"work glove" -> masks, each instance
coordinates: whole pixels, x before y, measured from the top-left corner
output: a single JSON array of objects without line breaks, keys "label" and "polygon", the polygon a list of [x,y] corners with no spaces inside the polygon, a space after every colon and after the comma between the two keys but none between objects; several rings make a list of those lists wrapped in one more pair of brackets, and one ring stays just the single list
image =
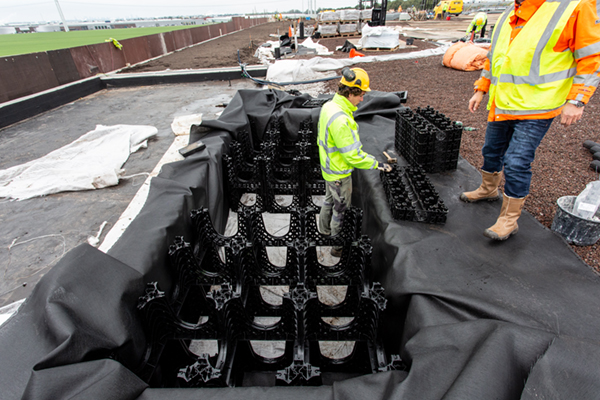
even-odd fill
[{"label": "work glove", "polygon": [[392,166],[386,163],[381,163],[379,167],[376,169],[386,172],[391,172],[392,170]]}]

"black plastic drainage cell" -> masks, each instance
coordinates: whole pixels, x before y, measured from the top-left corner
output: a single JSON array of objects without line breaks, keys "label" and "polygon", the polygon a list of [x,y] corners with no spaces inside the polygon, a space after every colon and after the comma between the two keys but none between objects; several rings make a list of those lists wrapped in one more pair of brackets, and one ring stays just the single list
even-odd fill
[{"label": "black plastic drainage cell", "polygon": [[395,148],[412,166],[420,165],[427,173],[441,172],[456,169],[457,165],[462,134],[462,127],[429,106],[423,109],[418,108],[415,113],[409,108],[399,109],[396,115],[395,138]]},{"label": "black plastic drainage cell", "polygon": [[[362,210],[354,207],[346,210],[341,232],[333,237],[318,232],[316,221],[319,208],[313,203],[312,196],[325,194],[325,185],[321,175],[316,133],[311,129],[313,122],[308,119],[301,124],[296,141],[282,141],[280,120],[273,120],[264,132],[256,132],[256,121],[250,123],[251,133],[239,132],[231,145],[231,154],[224,156],[228,186],[238,218],[238,232],[231,236],[220,235],[214,228],[207,209],[195,210],[190,215],[195,231],[191,243],[178,236],[169,248],[172,282],[170,294],[162,292],[156,282],[149,284],[145,296],[140,298],[139,307],[144,316],[147,350],[139,375],[153,387],[194,387],[320,385],[359,375],[404,368],[399,356],[387,354],[383,349],[380,331],[386,301],[381,284],[371,282],[372,245],[369,238],[362,235]],[[288,230],[280,235],[267,232],[262,212],[290,214]],[[319,287],[345,287],[345,297],[336,304],[323,304],[318,297]],[[323,265],[318,255],[318,247],[343,246],[341,257],[335,265]],[[265,300],[260,292],[266,287],[285,288],[276,302]],[[284,264],[275,266],[267,252],[274,248],[285,251]],[[323,351],[322,346],[326,343],[344,347],[343,355],[336,357]],[[249,207],[239,200],[244,193],[254,193],[257,200]],[[206,350],[197,350],[196,341],[217,343],[209,354]],[[293,196],[288,205],[281,205],[274,199],[282,195]],[[277,351],[261,352],[255,347],[259,343],[274,347]],[[417,190],[426,191],[417,184]]]},{"label": "black plastic drainage cell", "polygon": [[446,221],[448,210],[436,190],[420,167],[402,167],[395,164],[391,172],[381,172],[380,175],[393,217],[397,220],[401,220],[439,224],[444,224]]},{"label": "black plastic drainage cell", "polygon": [[[270,123],[264,135],[265,141],[258,145],[259,150],[247,150],[252,148],[247,132],[237,133],[238,140],[232,141],[230,155],[224,155],[225,168],[227,175],[227,186],[233,200],[232,205],[233,210],[245,207],[258,211],[276,213],[286,212],[290,209],[308,207],[316,207],[312,199],[313,195],[321,195],[325,193],[325,184],[321,174],[316,134],[311,130],[312,120],[308,119],[301,124],[298,134],[298,140],[294,142],[285,142],[281,140],[280,122],[276,119]],[[257,202],[247,207],[241,200],[244,193],[255,193]],[[277,195],[288,195],[293,197],[288,205],[279,204],[276,200]]]},{"label": "black plastic drainage cell", "polygon": [[[176,281],[174,292],[169,298],[155,283],[149,284],[146,295],[140,299],[139,309],[143,311],[148,342],[145,363],[138,374],[153,386],[179,387],[244,386],[260,382],[273,385],[316,385],[333,382],[335,376],[347,377],[404,368],[398,356],[388,357],[381,344],[380,331],[381,320],[386,301],[381,285],[370,282],[371,248],[369,237],[356,235],[362,224],[362,210],[350,209],[343,237],[344,249],[340,261],[334,266],[322,266],[317,259],[316,246],[336,244],[340,238],[323,236],[311,228],[315,220],[313,211],[297,212],[286,235],[278,238],[267,234],[260,214],[246,211],[240,219],[237,235],[226,237],[214,232],[207,210],[194,211],[193,218],[199,231],[197,245],[190,245],[178,237],[170,249],[170,257]],[[344,301],[334,305],[325,305],[318,300],[317,286],[347,285]],[[267,303],[260,294],[260,287],[264,284],[289,286],[279,305]],[[288,247],[286,265],[275,268],[264,254],[265,245],[283,245]],[[335,359],[323,355],[319,348],[324,341],[352,344],[351,351],[343,357]],[[216,355],[192,354],[189,348],[192,340],[215,340],[218,344]],[[252,346],[253,341],[282,343],[283,352],[275,356],[259,355]],[[345,318],[349,320],[340,326],[325,322],[325,318]],[[276,318],[268,326],[257,323],[256,318]],[[225,250],[224,260],[214,255],[221,247]]]},{"label": "black plastic drainage cell", "polygon": [[302,107],[307,108],[317,108],[321,107],[327,102],[332,99],[330,98],[326,98],[328,99],[312,99],[305,101],[302,105]]}]

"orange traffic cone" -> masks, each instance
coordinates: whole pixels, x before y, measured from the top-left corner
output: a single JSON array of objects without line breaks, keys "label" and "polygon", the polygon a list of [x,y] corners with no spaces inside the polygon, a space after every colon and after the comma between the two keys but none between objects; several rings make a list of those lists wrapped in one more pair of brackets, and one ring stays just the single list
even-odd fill
[{"label": "orange traffic cone", "polygon": [[293,36],[293,31],[291,26],[290,25],[288,31],[288,35],[291,39]]},{"label": "orange traffic cone", "polygon": [[352,48],[349,53],[349,57],[351,58],[358,57],[364,57],[365,55],[357,51],[353,48]]}]

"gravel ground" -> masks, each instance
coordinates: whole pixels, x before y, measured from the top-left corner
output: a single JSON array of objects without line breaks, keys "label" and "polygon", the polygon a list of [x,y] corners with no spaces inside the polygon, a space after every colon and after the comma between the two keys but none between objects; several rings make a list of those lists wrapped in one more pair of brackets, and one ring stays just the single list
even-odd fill
[{"label": "gravel ground", "polygon": [[[483,108],[473,115],[468,109],[468,102],[473,92],[473,84],[481,72],[464,72],[442,67],[442,55],[415,60],[405,60],[358,64],[370,74],[372,89],[383,91],[408,91],[408,101],[406,105],[412,108],[430,106],[456,121],[462,121],[465,126],[474,127],[476,131],[465,131],[461,145],[461,156],[478,168],[482,165],[481,147],[484,141],[487,113]],[[596,95],[587,105],[581,122],[566,129],[555,120],[537,152],[536,159],[532,166],[533,176],[530,195],[524,206],[542,225],[550,228],[555,213],[557,198],[567,195],[576,195],[584,189],[587,183],[598,178],[597,174],[588,168],[593,156],[581,145],[585,139],[600,142],[600,96]],[[269,34],[286,31],[287,22],[266,24],[220,38],[173,54],[134,68],[136,72],[155,70],[237,66],[236,49],[245,49],[242,53],[242,61],[249,64],[258,63],[252,57],[255,47],[266,40],[274,40]],[[572,246],[573,250],[589,265],[600,273],[600,243],[592,246],[581,247]],[[396,51],[399,53],[421,50],[438,46],[433,42],[414,40],[414,47]],[[345,43],[346,38],[329,38],[318,41],[332,50]],[[331,57],[348,58],[348,53],[336,52]],[[369,55],[391,54],[387,51],[365,52]],[[336,90],[336,82],[330,82],[327,87],[332,91]],[[509,240],[518,240],[518,236]]]}]

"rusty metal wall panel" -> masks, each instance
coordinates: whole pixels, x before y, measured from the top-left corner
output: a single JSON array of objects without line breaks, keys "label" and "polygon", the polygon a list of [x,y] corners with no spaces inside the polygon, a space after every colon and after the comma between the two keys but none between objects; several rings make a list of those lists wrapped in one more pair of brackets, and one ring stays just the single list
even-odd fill
[{"label": "rusty metal wall panel", "polygon": [[132,65],[151,58],[151,52],[149,48],[147,39],[144,37],[138,37],[136,38],[132,38],[121,41],[123,48],[125,62]]},{"label": "rusty metal wall panel", "polygon": [[100,63],[100,72],[105,73],[124,67],[126,64],[124,52],[125,51],[117,49],[112,43],[102,43],[98,44],[87,46],[94,57]]},{"label": "rusty metal wall panel", "polygon": [[55,75],[47,53],[43,52],[23,55],[0,58],[0,76],[4,78],[0,80],[0,98],[2,102],[11,100],[32,94],[58,86],[58,81]]},{"label": "rusty metal wall panel", "polygon": [[179,49],[192,45],[192,39],[189,30],[186,29],[184,30],[173,31],[173,36],[175,44],[176,49]]},{"label": "rusty metal wall panel", "polygon": [[244,29],[244,24],[246,19],[242,17],[233,17],[231,23],[232,21],[235,30],[239,30]]},{"label": "rusty metal wall panel", "polygon": [[208,39],[207,40],[212,38],[214,35],[213,25],[208,25],[207,28],[208,35]]},{"label": "rusty metal wall panel", "polygon": [[124,67],[126,64],[124,50],[119,50],[111,43],[99,43],[101,44],[90,45],[71,48],[70,50],[73,60],[81,78],[86,78],[101,73],[106,73]]},{"label": "rusty metal wall panel", "polygon": [[86,78],[94,75],[100,72],[99,69],[98,62],[94,59],[93,55],[87,47],[88,46],[82,46],[76,47],[70,49],[73,60],[81,78]]},{"label": "rusty metal wall panel", "polygon": [[190,30],[192,36],[192,40],[194,44],[196,44],[206,40],[209,39],[208,28],[208,26],[201,26],[203,27],[199,27],[191,29]]},{"label": "rusty metal wall panel", "polygon": [[147,36],[146,36],[149,54],[150,58],[154,58],[167,53],[168,51],[165,39],[163,34],[156,34]]},{"label": "rusty metal wall panel", "polygon": [[47,52],[51,66],[53,70],[59,85],[61,85],[75,81],[80,79],[80,75],[74,62],[71,53],[68,49],[63,49],[61,50],[56,50]]},{"label": "rusty metal wall panel", "polygon": [[226,31],[226,27],[225,23],[218,23],[220,24],[215,24],[210,26],[210,29],[212,34],[212,38],[220,36],[227,33]]},{"label": "rusty metal wall panel", "polygon": [[205,41],[211,38],[210,34],[209,33],[209,26],[203,26],[205,27],[201,27],[200,34],[201,41]]},{"label": "rusty metal wall panel", "polygon": [[161,34],[164,36],[164,40],[167,47],[167,52],[172,52],[176,50],[174,38],[173,36],[173,32],[166,32]]}]

